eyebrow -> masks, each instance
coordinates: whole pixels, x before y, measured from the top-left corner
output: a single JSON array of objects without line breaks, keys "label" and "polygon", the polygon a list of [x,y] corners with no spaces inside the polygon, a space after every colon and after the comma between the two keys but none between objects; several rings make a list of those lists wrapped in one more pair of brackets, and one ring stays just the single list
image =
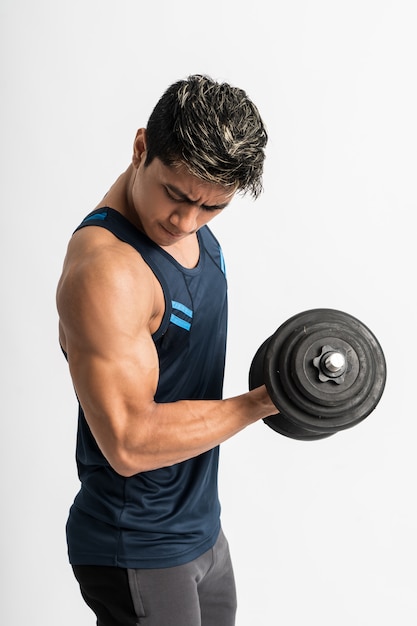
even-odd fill
[{"label": "eyebrow", "polygon": [[[183,201],[190,204],[197,204],[197,201],[193,200],[186,194],[174,185],[165,182],[165,187],[176,195]],[[201,204],[201,208],[208,210],[220,210],[226,208],[230,202],[227,202],[222,204],[216,205],[211,205]]]}]

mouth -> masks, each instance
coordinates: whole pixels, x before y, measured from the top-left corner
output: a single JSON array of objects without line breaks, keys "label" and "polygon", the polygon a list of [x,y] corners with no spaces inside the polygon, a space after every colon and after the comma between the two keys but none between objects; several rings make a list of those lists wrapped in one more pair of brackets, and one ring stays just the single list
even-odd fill
[{"label": "mouth", "polygon": [[160,226],[167,235],[174,240],[178,240],[183,238],[185,235],[184,233],[180,232],[173,232],[165,227],[161,224]]}]

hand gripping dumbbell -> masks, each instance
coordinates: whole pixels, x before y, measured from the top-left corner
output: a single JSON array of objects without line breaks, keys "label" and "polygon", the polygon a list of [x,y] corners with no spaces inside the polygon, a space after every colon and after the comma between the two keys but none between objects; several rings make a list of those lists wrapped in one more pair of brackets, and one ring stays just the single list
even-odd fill
[{"label": "hand gripping dumbbell", "polygon": [[364,419],[374,410],[382,395],[386,380],[386,362],[381,346],[371,331],[360,321],[347,313],[331,309],[312,309],[293,316],[279,327],[276,332],[263,343],[254,356],[249,372],[249,389],[265,384],[279,412],[264,419],[265,423],[275,431],[290,438],[302,440],[315,440],[330,436],[341,430],[352,427]]}]

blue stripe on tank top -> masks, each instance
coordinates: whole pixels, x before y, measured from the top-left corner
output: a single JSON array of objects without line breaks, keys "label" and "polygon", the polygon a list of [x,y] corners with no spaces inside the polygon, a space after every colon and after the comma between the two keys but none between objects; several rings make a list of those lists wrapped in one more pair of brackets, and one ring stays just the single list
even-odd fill
[{"label": "blue stripe on tank top", "polygon": [[226,277],[226,271],[225,262],[224,258],[223,253],[220,247],[219,246],[220,260],[220,266],[221,270]]},{"label": "blue stripe on tank top", "polygon": [[[191,323],[184,319],[172,313],[170,317],[170,322],[188,331],[191,329]],[[175,310],[182,313],[191,319],[192,319],[193,315],[193,311],[183,304],[176,301],[172,301],[171,305],[174,311]]]},{"label": "blue stripe on tank top", "polygon": [[105,211],[103,212],[94,214],[87,217],[83,220],[83,223],[93,220],[97,219],[98,220],[102,220],[106,219],[107,215],[107,211]]},{"label": "blue stripe on tank top", "polygon": [[190,323],[180,318],[173,314],[171,314],[170,318],[170,322],[188,331],[190,331],[191,325]]},{"label": "blue stripe on tank top", "polygon": [[184,313],[189,317],[192,318],[193,316],[193,311],[181,303],[180,303],[176,301],[172,301],[172,308],[176,310],[180,311]]}]

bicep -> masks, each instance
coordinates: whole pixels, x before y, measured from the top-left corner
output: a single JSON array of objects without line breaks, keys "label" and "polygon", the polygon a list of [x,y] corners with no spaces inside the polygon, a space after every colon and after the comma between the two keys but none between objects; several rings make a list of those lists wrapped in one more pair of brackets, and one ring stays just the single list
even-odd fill
[{"label": "bicep", "polygon": [[148,333],[144,332],[133,340],[125,341],[119,337],[98,347],[88,340],[81,345],[77,342],[67,342],[67,349],[68,360],[71,374],[77,394],[87,416],[102,418],[109,420],[118,420],[129,411],[129,407],[135,407],[136,411],[145,409],[147,404],[153,402],[158,380],[158,359],[152,339]]},{"label": "bicep", "polygon": [[116,271],[114,267],[105,267],[97,273],[97,268],[93,266],[84,271],[69,273],[61,282],[58,299],[61,326],[71,374],[77,395],[95,439],[109,461],[123,443],[132,427],[132,415],[136,427],[140,427],[140,417],[145,416],[152,408],[159,375],[158,359],[150,329],[150,320],[152,316],[152,285],[146,272]]}]

